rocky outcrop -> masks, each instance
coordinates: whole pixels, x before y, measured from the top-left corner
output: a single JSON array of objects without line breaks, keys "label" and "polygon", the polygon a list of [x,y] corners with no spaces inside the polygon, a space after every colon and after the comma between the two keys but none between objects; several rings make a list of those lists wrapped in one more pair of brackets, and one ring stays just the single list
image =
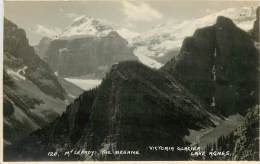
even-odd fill
[{"label": "rocky outcrop", "polygon": [[116,63],[120,61],[130,60],[134,60],[138,59],[133,55],[132,49],[128,47],[127,41],[120,36],[117,32],[112,31],[108,35],[101,37],[90,36],[88,37],[78,38],[70,40],[55,40],[51,42],[49,47],[46,53],[47,61],[53,70],[61,76],[79,76],[89,74],[97,74],[98,77],[103,77],[105,73],[110,69],[111,65]]},{"label": "rocky outcrop", "polygon": [[238,112],[243,114],[247,108],[252,106],[258,103],[258,92],[259,72],[257,69],[259,55],[249,35],[237,27],[230,19],[223,17],[218,17],[216,24],[208,27],[196,30],[193,36],[185,39],[180,53],[177,58],[170,61],[162,68],[162,70],[170,73],[194,94],[200,97],[207,106],[213,110],[222,114],[227,115]]}]

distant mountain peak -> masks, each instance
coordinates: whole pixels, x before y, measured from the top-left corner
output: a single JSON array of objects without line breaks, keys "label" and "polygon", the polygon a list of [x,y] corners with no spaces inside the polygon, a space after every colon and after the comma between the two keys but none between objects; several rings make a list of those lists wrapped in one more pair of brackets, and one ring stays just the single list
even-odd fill
[{"label": "distant mountain peak", "polygon": [[[207,15],[201,17],[183,21],[176,21],[164,23],[157,26],[133,39],[133,43],[135,50],[137,56],[145,54],[148,57],[153,57],[154,59],[166,56],[169,52],[179,50],[185,37],[192,36],[193,32],[197,29],[215,24],[217,17],[220,24],[226,22],[230,21],[226,19],[228,18],[232,20],[236,26],[246,31],[250,30],[255,20],[256,12],[255,12],[257,7],[253,6],[254,7],[247,7],[229,8],[211,13]],[[219,16],[227,17],[225,19]],[[178,55],[176,53],[171,56]]]},{"label": "distant mountain peak", "polygon": [[139,34],[137,33],[121,27],[120,26],[106,20],[92,17],[84,15],[83,15],[74,19],[71,25],[64,29],[60,35],[58,35],[58,39],[68,39],[81,37],[90,36],[102,37],[106,36],[112,32],[112,31],[116,32],[124,38],[129,41],[130,43],[132,38],[136,37]]},{"label": "distant mountain peak", "polygon": [[75,36],[83,36],[87,35],[94,36],[104,36],[106,35],[113,30],[112,24],[109,23],[104,20],[86,16],[81,16],[75,19],[74,20],[71,25],[66,28],[59,36],[59,38],[67,38]]}]

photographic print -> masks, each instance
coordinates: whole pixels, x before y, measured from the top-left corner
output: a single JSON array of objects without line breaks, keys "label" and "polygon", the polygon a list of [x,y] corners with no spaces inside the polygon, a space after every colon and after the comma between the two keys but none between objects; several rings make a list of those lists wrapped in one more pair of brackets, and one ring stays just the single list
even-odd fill
[{"label": "photographic print", "polygon": [[39,161],[259,161],[259,92],[260,12],[260,1],[224,1],[166,0],[134,1],[122,0],[98,1],[90,0],[88,1],[4,1],[3,38],[3,156],[4,162]]}]

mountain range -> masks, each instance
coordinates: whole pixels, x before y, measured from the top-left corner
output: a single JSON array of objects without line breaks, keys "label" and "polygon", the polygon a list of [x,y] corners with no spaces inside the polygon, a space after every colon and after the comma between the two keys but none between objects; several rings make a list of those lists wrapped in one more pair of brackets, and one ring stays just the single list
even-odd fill
[{"label": "mountain range", "polygon": [[[214,24],[196,30],[192,36],[185,38],[179,52],[178,56],[173,58],[159,69],[153,69],[137,61],[119,61],[111,67],[104,77],[100,85],[93,89],[86,91],[73,101],[59,117],[42,128],[33,132],[28,136],[5,148],[5,160],[11,161],[52,160],[190,160],[194,159],[189,152],[154,151],[149,148],[153,146],[191,146],[191,141],[187,140],[193,130],[203,137],[210,136],[211,132],[223,125],[222,122],[228,121],[231,116],[236,115],[246,119],[237,123],[229,124],[229,128],[233,127],[232,132],[236,137],[232,136],[232,145],[236,145],[229,157],[219,157],[218,160],[228,159],[243,160],[258,160],[258,156],[253,153],[241,153],[254,151],[259,152],[257,142],[253,142],[257,137],[256,131],[259,130],[258,117],[259,70],[258,68],[259,54],[255,46],[254,33],[241,30],[231,19],[218,15]],[[65,40],[58,39],[51,41],[51,46],[56,42],[70,43],[75,46],[81,46],[84,39],[89,39],[88,37]],[[69,156],[63,155],[72,150],[90,150],[96,153],[92,154],[79,155],[74,153]],[[138,151],[141,155],[118,154],[117,150],[125,150]],[[117,32],[111,32],[106,36],[97,37],[101,40],[112,35],[121,38]],[[58,155],[50,157],[47,152],[57,152]],[[88,44],[92,44],[96,38],[90,37]],[[212,139],[199,144],[211,144]],[[208,131],[204,134],[199,133],[204,130]],[[123,48],[128,43],[124,41]],[[104,151],[112,153],[103,154]],[[68,50],[64,49],[66,55]],[[87,48],[83,50],[93,50]],[[115,47],[107,47],[110,49]]]},{"label": "mountain range", "polygon": [[[215,24],[216,17],[220,15],[225,16],[233,20],[237,25],[237,26],[246,31],[250,30],[255,19],[255,7],[241,7],[239,8],[231,8],[215,12],[203,17],[197,18],[190,20],[182,21],[170,22],[156,26],[144,33],[140,34],[119,26],[115,24],[105,20],[84,16],[76,17],[71,24],[51,39],[52,40],[72,40],[78,38],[102,38],[109,35],[112,32],[117,33],[119,37],[121,37],[127,41],[128,46],[139,61],[148,66],[154,68],[159,68],[169,60],[173,57],[177,56],[179,52],[180,48],[185,37],[190,36],[196,29]],[[48,41],[44,37],[36,47],[36,50],[39,55],[45,57],[42,59],[46,59],[45,55],[49,45],[50,39]],[[91,70],[90,72],[99,74],[100,70],[96,66],[95,70]],[[82,43],[87,40],[81,39]],[[77,58],[81,59],[81,57],[75,57]],[[76,64],[74,68],[77,68]],[[98,48],[102,48],[102,46]],[[65,62],[63,58],[63,62]]]},{"label": "mountain range", "polygon": [[[3,104],[4,122],[4,161],[97,160],[102,161],[165,160],[259,160],[259,50],[259,8],[240,8],[224,10],[205,17],[179,23],[158,26],[145,35],[140,35],[121,28],[103,20],[83,16],[75,19],[73,23],[60,34],[52,38],[44,37],[36,47],[29,46],[25,31],[7,19],[4,20],[4,68],[3,72],[4,80]],[[197,158],[184,151],[158,151],[154,148],[159,146],[164,147],[172,146],[187,147],[195,145],[199,146],[207,152],[214,150],[223,151],[227,149],[231,154],[227,156]],[[66,81],[67,77],[85,77],[102,78],[101,84],[94,88],[83,92],[81,89]],[[93,150],[93,154],[80,154],[80,150]],[[126,151],[139,152],[136,154],[120,154],[119,151]]]}]

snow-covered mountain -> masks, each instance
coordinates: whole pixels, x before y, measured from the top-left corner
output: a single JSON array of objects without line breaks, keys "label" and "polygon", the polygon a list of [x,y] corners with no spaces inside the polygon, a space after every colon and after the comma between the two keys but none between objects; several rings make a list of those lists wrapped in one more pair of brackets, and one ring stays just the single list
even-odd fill
[{"label": "snow-covered mountain", "polygon": [[252,29],[256,14],[255,13],[256,7],[241,7],[239,8],[230,8],[212,13],[208,15],[198,18],[182,21],[169,22],[155,26],[155,27],[141,34],[137,33],[108,21],[101,19],[86,16],[82,16],[75,18],[71,24],[60,33],[56,35],[53,39],[68,40],[78,38],[82,38],[88,36],[105,37],[112,32],[116,32],[122,37],[127,40],[129,45],[134,49],[134,55],[138,57],[139,61],[148,66],[154,68],[159,68],[173,57],[177,55],[180,47],[184,38],[192,35],[196,29],[200,28],[214,24],[218,16],[224,16],[229,18],[233,20],[236,25],[246,31]]},{"label": "snow-covered mountain", "polygon": [[[132,45],[133,39],[138,37],[139,33],[130,30],[126,28],[120,26],[108,21],[101,19],[90,17],[84,15],[74,19],[72,23],[61,32],[56,34],[52,39],[53,40],[72,40],[77,38],[92,37],[98,37],[102,38],[108,36],[111,32],[115,32],[117,33],[123,38],[127,40],[129,46],[132,47]],[[148,66],[158,68],[162,66],[162,64],[142,53],[142,49],[138,49],[136,53],[135,54],[141,62]],[[41,57],[46,56],[46,54],[41,54],[41,49],[40,42],[38,46],[34,47],[39,53]]]},{"label": "snow-covered mountain", "polygon": [[[234,21],[236,25],[244,30],[248,31],[253,27],[253,23],[255,19],[255,13],[256,7],[242,7],[240,8],[231,8],[216,12],[206,16],[199,18],[185,21],[181,22],[170,22],[163,24],[159,25],[148,31],[140,35],[133,39],[133,45],[135,48],[135,52],[134,52],[136,56],[144,56],[147,58],[151,58],[156,60],[162,57],[170,51],[176,49],[180,49],[182,42],[185,37],[191,36],[196,29],[214,24],[218,16],[224,16],[230,18]],[[158,67],[161,65],[157,63],[155,66]]]},{"label": "snow-covered mountain", "polygon": [[132,38],[136,37],[140,34],[137,33],[121,27],[115,24],[105,20],[96,18],[90,17],[84,15],[74,19],[71,25],[64,29],[61,33],[56,36],[56,39],[70,39],[82,37],[87,36],[93,36],[102,37],[107,36],[110,32],[115,31],[124,38],[128,40],[128,42],[131,42]]}]

